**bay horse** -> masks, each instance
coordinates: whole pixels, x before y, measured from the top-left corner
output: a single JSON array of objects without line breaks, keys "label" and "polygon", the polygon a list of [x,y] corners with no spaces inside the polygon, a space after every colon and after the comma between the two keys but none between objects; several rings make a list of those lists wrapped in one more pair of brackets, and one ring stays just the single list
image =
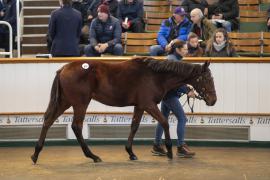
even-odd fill
[{"label": "bay horse", "polygon": [[212,106],[215,104],[217,98],[213,80],[210,69],[208,67],[210,63],[206,62],[202,65],[167,60],[162,61],[149,57],[137,57],[127,61],[116,63],[107,63],[99,61],[76,61],[65,65],[57,72],[52,85],[50,99],[47,110],[44,115],[44,120],[43,125],[39,139],[35,147],[34,153],[31,157],[34,164],[36,163],[40,152],[43,147],[47,132],[56,119],[67,109],[72,106],[74,114],[72,125],[73,130],[85,156],[92,159],[95,162],[101,162],[100,158],[91,152],[82,135],[82,128],[84,119],[88,105],[92,99],[107,105],[120,107],[127,106],[134,106],[134,112],[131,125],[131,130],[128,138],[128,142],[125,148],[129,156],[130,160],[138,160],[132,149],[133,139],[138,128],[144,111],[148,113],[160,123],[164,129],[165,135],[165,142],[168,158],[173,159],[172,148],[172,144],[169,132],[169,127],[168,122],[162,114],[157,106],[161,101],[168,91],[179,87],[185,84],[189,84],[193,86],[207,105]]}]

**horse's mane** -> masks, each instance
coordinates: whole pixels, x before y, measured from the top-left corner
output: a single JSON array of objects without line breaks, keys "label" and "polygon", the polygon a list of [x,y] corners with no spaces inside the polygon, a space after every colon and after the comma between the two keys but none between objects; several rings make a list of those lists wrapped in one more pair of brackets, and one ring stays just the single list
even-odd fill
[{"label": "horse's mane", "polygon": [[196,73],[201,73],[202,69],[202,66],[198,64],[194,64],[170,60],[166,60],[162,61],[161,60],[157,60],[151,57],[139,57],[137,58],[132,59],[132,60],[138,63],[142,63],[143,64],[154,71],[155,72],[172,72],[178,74],[186,74],[188,75],[192,73],[198,74]]}]

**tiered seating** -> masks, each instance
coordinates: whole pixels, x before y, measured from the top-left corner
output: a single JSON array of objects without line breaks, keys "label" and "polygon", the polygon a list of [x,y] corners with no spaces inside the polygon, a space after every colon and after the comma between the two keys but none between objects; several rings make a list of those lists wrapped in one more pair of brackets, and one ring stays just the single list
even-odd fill
[{"label": "tiered seating", "polygon": [[270,56],[270,32],[260,32],[246,33],[242,33],[232,32],[228,34],[235,47],[238,54],[242,56]]},{"label": "tiered seating", "polygon": [[146,25],[145,30],[148,31],[152,31],[150,32],[157,31],[158,31],[162,22],[165,19],[167,19],[173,14],[169,13],[159,13],[151,12],[147,12],[145,16]]},{"label": "tiered seating", "polygon": [[240,32],[256,32],[265,31],[266,29],[266,11],[260,11],[260,1],[258,0],[238,0],[239,4],[240,13],[239,18],[240,16]]},{"label": "tiered seating", "polygon": [[260,0],[260,5],[259,6],[261,11],[267,11],[270,6],[270,0]]},{"label": "tiered seating", "polygon": [[240,32],[255,32],[266,31],[266,12],[250,11],[240,11]]},{"label": "tiered seating", "polygon": [[262,52],[262,41],[261,32],[247,33],[242,33],[232,32],[228,34],[232,42],[233,43],[238,54],[244,56],[259,56]]},{"label": "tiered seating", "polygon": [[22,40],[22,51],[23,55],[27,55],[25,54],[31,55],[35,55],[38,53],[48,53],[46,45],[46,34],[48,31],[48,27],[49,19],[51,11],[55,10],[55,9],[59,8],[59,1],[55,0],[24,0],[23,7],[23,16],[24,20]]},{"label": "tiered seating", "polygon": [[[270,5],[270,0],[238,0],[240,9],[240,32],[244,33],[230,33],[230,37],[235,45],[238,52],[242,55],[261,55],[266,53],[270,53],[270,34],[266,33],[259,33],[262,31],[266,31],[266,11]],[[180,6],[182,1],[178,0],[144,0],[144,6],[146,27],[145,29],[147,33],[124,33],[122,38],[125,52],[127,54],[149,54],[149,46],[156,44],[157,31],[159,30],[162,21],[170,17],[175,7]],[[40,21],[34,21],[27,11],[24,18],[25,24],[23,40],[23,51],[24,53],[34,54],[40,52],[46,52],[45,37],[45,29],[43,25],[48,23],[48,17],[51,10],[46,13],[46,17],[44,16],[40,17]],[[29,25],[29,29],[31,24],[38,24],[38,27],[42,25],[43,31],[33,35],[33,27],[31,27],[31,35],[28,35],[28,29],[25,27]],[[48,0],[41,5],[46,6],[53,6],[54,9],[57,4],[56,0]],[[31,0],[27,0],[24,9],[26,11],[28,5],[34,6],[33,4],[29,4]],[[36,46],[29,49],[30,44]],[[36,47],[42,46],[42,50]],[[32,2],[39,1],[36,0]]]},{"label": "tiered seating", "polygon": [[150,1],[146,0],[145,2],[144,0],[144,6],[145,18],[146,26],[145,30],[148,31],[158,31],[160,26],[160,25],[164,19],[166,19],[171,16],[170,10],[170,6],[168,2],[169,1],[164,0],[160,1]]},{"label": "tiered seating", "polygon": [[270,32],[263,32],[263,56],[270,56]]},{"label": "tiered seating", "polygon": [[168,1],[165,0],[159,1],[145,0],[144,3],[144,11],[147,12],[165,13],[170,11],[170,7]]},{"label": "tiered seating", "polygon": [[244,11],[246,10],[259,11],[259,0],[238,0],[239,6],[239,10],[241,11],[245,10]]},{"label": "tiered seating", "polygon": [[182,3],[182,1],[178,0],[171,0],[170,3],[170,9],[172,13],[176,7],[181,5]]},{"label": "tiered seating", "polygon": [[157,44],[156,37],[157,39],[157,34],[155,33],[133,33],[125,32],[127,33],[123,33],[124,40],[123,41],[124,49],[124,53],[128,55],[130,54],[141,55],[148,55],[150,46],[153,45]]}]

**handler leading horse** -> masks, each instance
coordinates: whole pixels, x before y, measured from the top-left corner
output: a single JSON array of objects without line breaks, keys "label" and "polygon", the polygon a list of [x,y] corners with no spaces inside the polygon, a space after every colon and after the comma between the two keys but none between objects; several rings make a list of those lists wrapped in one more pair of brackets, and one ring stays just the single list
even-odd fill
[{"label": "handler leading horse", "polygon": [[44,121],[40,137],[36,145],[34,154],[30,157],[35,164],[37,162],[38,156],[43,147],[47,132],[56,119],[67,109],[72,106],[74,113],[72,128],[81,147],[86,157],[93,159],[96,162],[101,162],[100,158],[92,153],[85,142],[82,135],[82,128],[84,119],[88,105],[92,99],[107,105],[123,107],[124,106],[134,106],[134,112],[131,127],[131,131],[128,138],[128,143],[126,147],[130,160],[136,160],[137,156],[133,153],[132,148],[133,139],[138,128],[144,111],[148,113],[154,118],[161,123],[165,133],[165,144],[168,152],[167,154],[168,158],[172,158],[172,143],[170,137],[168,123],[160,111],[157,105],[168,91],[186,84],[191,84],[205,101],[207,105],[211,106],[215,104],[216,100],[216,94],[213,80],[209,67],[209,61],[202,65],[171,61],[158,61],[149,57],[139,57],[131,60],[119,63],[106,63],[98,61],[79,61],[70,63],[58,70],[52,86],[50,101],[44,116]]}]

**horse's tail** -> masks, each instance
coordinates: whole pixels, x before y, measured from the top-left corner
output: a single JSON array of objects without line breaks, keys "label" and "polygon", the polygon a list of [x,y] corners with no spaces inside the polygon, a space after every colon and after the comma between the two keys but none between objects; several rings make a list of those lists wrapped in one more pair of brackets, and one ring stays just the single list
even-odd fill
[{"label": "horse's tail", "polygon": [[56,72],[56,75],[53,82],[51,90],[50,99],[47,109],[44,115],[44,121],[49,119],[50,118],[54,118],[57,112],[58,108],[60,104],[61,98],[61,92],[60,77],[60,73],[62,69],[61,69]]}]

